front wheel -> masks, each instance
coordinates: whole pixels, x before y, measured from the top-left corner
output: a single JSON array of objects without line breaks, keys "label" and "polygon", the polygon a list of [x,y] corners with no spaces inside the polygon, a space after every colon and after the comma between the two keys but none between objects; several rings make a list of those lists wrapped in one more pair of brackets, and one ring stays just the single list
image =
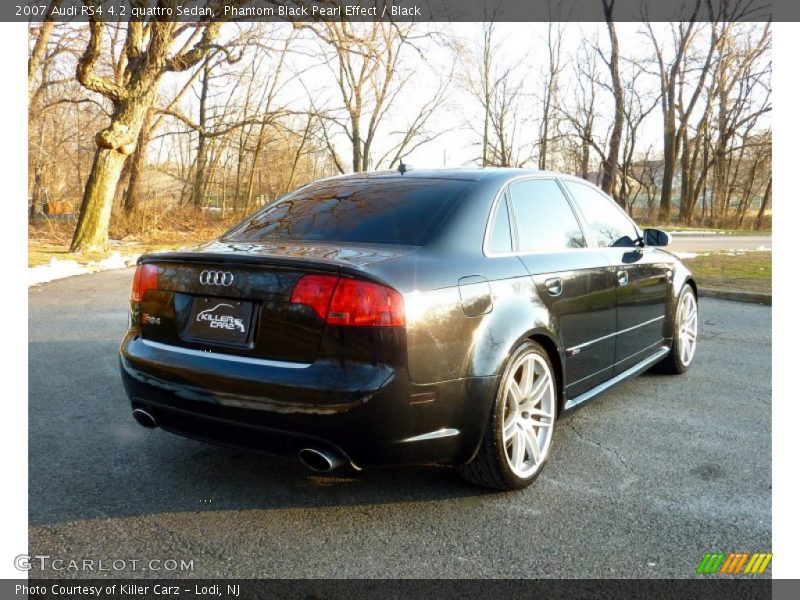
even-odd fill
[{"label": "front wheel", "polygon": [[660,364],[664,371],[671,374],[680,374],[685,372],[690,366],[696,351],[698,332],[698,309],[696,297],[691,285],[685,284],[682,289],[677,302],[673,322],[673,339],[671,351]]},{"label": "front wheel", "polygon": [[544,349],[534,342],[525,342],[517,348],[509,360],[501,381],[491,417],[480,448],[474,459],[458,469],[461,476],[472,483],[504,490],[520,489],[528,486],[542,471],[551,446],[557,410],[557,398],[553,368]]}]

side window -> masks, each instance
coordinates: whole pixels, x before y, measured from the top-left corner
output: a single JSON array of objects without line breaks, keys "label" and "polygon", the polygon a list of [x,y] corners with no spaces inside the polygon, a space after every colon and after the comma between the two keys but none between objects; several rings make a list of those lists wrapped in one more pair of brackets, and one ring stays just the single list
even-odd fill
[{"label": "side window", "polygon": [[532,179],[511,184],[510,189],[512,205],[516,220],[520,252],[526,252],[586,247],[586,243],[577,219],[557,182],[551,179]]},{"label": "side window", "polygon": [[613,202],[599,192],[588,186],[580,183],[565,181],[565,185],[573,197],[580,211],[584,217],[599,247],[634,247],[638,233],[633,223],[623,211]]},{"label": "side window", "polygon": [[507,253],[512,251],[512,241],[510,220],[505,193],[498,203],[496,208],[489,240],[488,251],[494,254],[503,253]]}]

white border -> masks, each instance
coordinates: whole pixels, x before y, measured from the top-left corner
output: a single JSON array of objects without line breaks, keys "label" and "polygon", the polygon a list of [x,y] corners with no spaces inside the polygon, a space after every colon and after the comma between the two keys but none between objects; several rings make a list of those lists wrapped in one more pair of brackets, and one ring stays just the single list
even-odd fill
[{"label": "white border", "polygon": [[0,356],[0,380],[3,385],[3,416],[0,420],[0,439],[2,443],[2,474],[3,490],[0,501],[0,578],[27,578],[27,573],[14,568],[14,556],[27,553],[28,543],[27,511],[28,499],[28,386],[27,267],[27,42],[27,24],[0,23],[0,54],[4,59],[2,63],[3,92],[0,96],[0,159],[2,179],[3,241],[3,263],[6,275],[0,300],[0,315],[5,315],[2,334],[5,350]]},{"label": "white border", "polygon": [[[800,422],[800,398],[790,375],[797,367],[797,340],[800,335],[796,310],[796,249],[790,245],[800,226],[800,194],[796,174],[800,157],[800,116],[798,112],[800,81],[796,67],[800,51],[800,24],[776,23],[774,27],[775,90],[774,141],[774,281],[773,330],[773,444],[773,577],[778,578],[800,577],[800,521],[798,517],[800,468],[797,427]],[[13,556],[27,552],[27,321],[20,316],[22,306],[27,308],[26,281],[27,216],[26,212],[27,134],[26,85],[27,25],[2,23],[0,27],[0,56],[4,56],[3,67],[4,94],[0,98],[0,137],[2,141],[3,207],[8,225],[4,230],[6,276],[15,284],[6,287],[0,298],[0,314],[12,317],[4,319],[3,338],[8,342],[1,362],[4,410],[0,425],[0,438],[3,442],[2,479],[5,488],[0,503],[0,578],[18,578],[26,575],[13,567]],[[742,478],[746,478],[749,465],[740,465]]]},{"label": "white border", "polygon": [[[798,290],[795,240],[800,222],[800,194],[798,190],[798,143],[800,139],[800,118],[797,107],[800,96],[800,83],[797,72],[797,60],[800,55],[800,25],[793,23],[775,23],[774,28],[774,117],[773,171],[774,189],[773,234],[773,312],[772,362],[773,392],[772,406],[773,428],[772,434],[773,484],[772,494],[773,578],[797,578],[800,574],[800,544],[800,520],[798,514],[800,476],[798,434],[800,419],[800,401],[797,387],[790,374],[797,371],[797,341],[800,331],[796,307]],[[746,477],[747,466],[742,465],[742,476]]]}]

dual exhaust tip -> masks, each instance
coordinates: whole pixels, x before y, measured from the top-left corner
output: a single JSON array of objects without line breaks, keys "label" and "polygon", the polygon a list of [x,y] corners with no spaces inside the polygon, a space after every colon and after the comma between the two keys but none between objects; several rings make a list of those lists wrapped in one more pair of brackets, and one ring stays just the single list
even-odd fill
[{"label": "dual exhaust tip", "polygon": [[326,473],[334,470],[344,465],[346,461],[340,454],[332,452],[323,448],[304,448],[299,451],[298,458],[304,466],[313,471],[320,473]]},{"label": "dual exhaust tip", "polygon": [[[298,458],[305,467],[315,472],[324,473],[332,471],[342,466],[346,463],[345,459],[339,454],[323,448],[315,448],[311,447],[301,449],[298,454]],[[139,408],[135,408],[132,413],[135,420],[141,425],[146,428],[151,429],[157,428],[158,424],[154,416],[146,410]]]},{"label": "dual exhaust tip", "polygon": [[138,423],[144,427],[149,429],[153,429],[157,427],[157,423],[153,415],[141,408],[137,408],[133,410],[132,414],[134,418]]}]

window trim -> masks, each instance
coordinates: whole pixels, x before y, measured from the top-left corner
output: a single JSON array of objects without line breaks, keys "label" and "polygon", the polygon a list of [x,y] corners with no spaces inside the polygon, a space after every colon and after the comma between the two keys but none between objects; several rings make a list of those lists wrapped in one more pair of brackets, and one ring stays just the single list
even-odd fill
[{"label": "window trim", "polygon": [[[551,254],[569,252],[583,252],[598,249],[592,246],[595,238],[587,236],[587,230],[582,215],[577,211],[572,198],[568,193],[563,184],[560,176],[554,173],[544,173],[538,174],[527,174],[514,177],[504,182],[493,199],[489,217],[485,231],[482,248],[484,256],[491,258],[496,258],[514,256],[528,256],[542,254]],[[511,197],[510,186],[515,183],[522,182],[529,180],[552,180],[556,182],[573,214],[587,244],[584,248],[543,248],[536,250],[523,252],[519,250],[518,226]],[[489,244],[499,201],[503,197],[507,198],[507,203],[512,233],[512,252],[494,253],[490,251]]]},{"label": "window trim", "polygon": [[[571,202],[583,225],[585,225],[585,230],[589,232],[590,236],[590,241],[594,248],[601,249],[607,249],[614,246],[600,246],[597,241],[592,231],[588,220],[579,207],[577,201],[570,191],[566,183],[572,183],[584,186],[595,192],[602,197],[614,207],[632,225],[634,230],[640,239],[643,237],[643,231],[638,225],[617,202],[600,188],[592,183],[580,178],[572,176],[562,176],[562,186],[564,190],[568,195]],[[635,248],[641,248],[641,246],[632,246]]]},{"label": "window trim", "polygon": [[512,254],[517,246],[517,234],[515,220],[515,216],[507,193],[503,189],[503,193],[499,194],[499,199],[492,207],[485,237],[485,250],[490,252],[490,246],[492,242],[497,215],[503,202],[506,204],[506,210],[509,223],[508,223],[511,246],[511,252],[491,252],[492,255],[507,255]]}]

